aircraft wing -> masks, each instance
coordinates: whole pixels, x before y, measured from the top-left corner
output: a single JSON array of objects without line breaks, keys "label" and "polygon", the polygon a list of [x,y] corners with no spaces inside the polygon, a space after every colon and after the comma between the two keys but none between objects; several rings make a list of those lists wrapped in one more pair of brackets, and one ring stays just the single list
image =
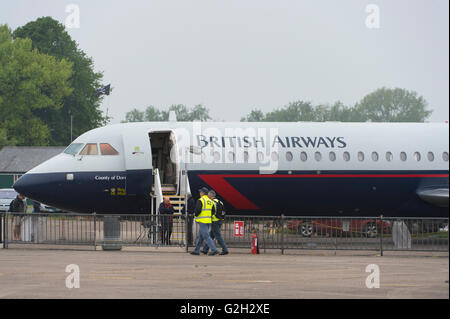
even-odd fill
[{"label": "aircraft wing", "polygon": [[438,188],[434,189],[425,189],[419,190],[417,191],[417,195],[424,201],[440,207],[449,207],[449,189],[447,188]]}]

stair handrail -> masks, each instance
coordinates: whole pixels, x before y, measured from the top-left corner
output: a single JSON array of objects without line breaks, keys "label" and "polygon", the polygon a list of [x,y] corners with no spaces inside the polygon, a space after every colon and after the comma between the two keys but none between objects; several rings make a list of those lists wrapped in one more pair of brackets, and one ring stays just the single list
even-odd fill
[{"label": "stair handrail", "polygon": [[163,196],[162,189],[159,172],[158,168],[155,168],[154,171],[154,192],[156,199],[156,213],[159,214],[159,209],[158,209],[160,205],[163,201]]}]

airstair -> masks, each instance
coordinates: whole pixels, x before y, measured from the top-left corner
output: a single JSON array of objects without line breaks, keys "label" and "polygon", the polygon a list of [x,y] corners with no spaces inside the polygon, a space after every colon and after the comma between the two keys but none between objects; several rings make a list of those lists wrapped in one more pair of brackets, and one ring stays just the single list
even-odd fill
[{"label": "airstair", "polygon": [[179,179],[182,183],[178,183],[179,187],[172,184],[161,184],[158,168],[154,169],[154,185],[152,189],[152,195],[151,193],[152,201],[151,216],[155,217],[159,215],[158,209],[163,200],[164,197],[168,197],[175,210],[173,221],[173,226],[170,240],[174,243],[185,244],[185,228],[184,217],[182,212],[185,202],[185,195],[189,190],[189,183],[186,181],[187,177],[182,172]]}]

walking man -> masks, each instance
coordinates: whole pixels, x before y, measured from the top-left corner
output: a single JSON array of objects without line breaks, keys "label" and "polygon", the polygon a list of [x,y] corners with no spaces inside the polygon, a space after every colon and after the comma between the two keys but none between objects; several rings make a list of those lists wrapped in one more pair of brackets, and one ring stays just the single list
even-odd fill
[{"label": "walking man", "polygon": [[[224,205],[220,200],[216,198],[216,193],[211,189],[208,193],[209,198],[214,201],[215,207],[215,213],[212,217],[212,222],[210,235],[213,240],[217,239],[218,244],[222,247],[222,251],[219,255],[227,255],[229,252],[226,244],[221,234],[221,228],[224,221],[225,215]],[[204,245],[202,252],[203,254],[207,254],[209,249],[209,245]]]},{"label": "walking man", "polygon": [[193,252],[191,252],[191,255],[200,255],[200,248],[204,240],[212,251],[207,255],[211,255],[210,256],[219,254],[219,253],[213,241],[210,236],[210,229],[212,221],[212,216],[215,212],[215,206],[213,201],[207,197],[208,189],[204,187],[199,190],[200,197],[197,201],[194,214],[195,214],[195,220],[199,227],[199,231],[197,237],[196,246]]}]

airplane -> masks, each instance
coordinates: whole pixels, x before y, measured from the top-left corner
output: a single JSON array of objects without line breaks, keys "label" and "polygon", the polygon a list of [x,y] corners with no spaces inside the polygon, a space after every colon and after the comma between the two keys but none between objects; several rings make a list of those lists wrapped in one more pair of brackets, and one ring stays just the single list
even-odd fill
[{"label": "airplane", "polygon": [[309,122],[180,122],[171,114],[168,122],[147,122],[114,124],[88,131],[77,138],[60,154],[30,170],[16,181],[13,189],[29,198],[66,211],[81,213],[116,214],[149,214],[155,193],[159,202],[166,186],[175,194],[182,195],[192,191],[193,198],[198,198],[198,190],[202,187],[213,189],[224,203],[228,214],[242,215],[291,216],[333,216],[448,217],[449,179],[449,136],[447,123],[379,123]]}]

